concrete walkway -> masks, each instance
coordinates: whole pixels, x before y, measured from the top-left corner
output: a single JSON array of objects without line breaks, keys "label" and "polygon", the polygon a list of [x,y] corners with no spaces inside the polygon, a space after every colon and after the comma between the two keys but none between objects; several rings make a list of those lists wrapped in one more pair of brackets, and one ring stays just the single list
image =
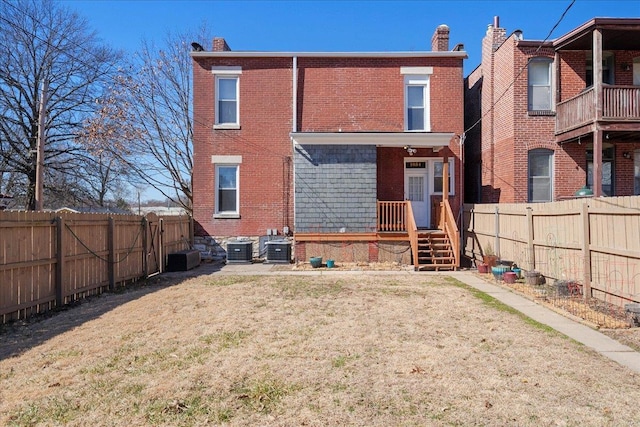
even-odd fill
[{"label": "concrete walkway", "polygon": [[275,270],[271,264],[253,264],[249,265],[239,264],[228,264],[212,273],[217,274],[293,275],[354,275],[369,274],[373,275],[406,274],[419,274],[423,275],[434,274],[450,276],[491,296],[501,302],[519,311],[533,320],[550,327],[582,344],[595,350],[601,354],[634,371],[640,373],[640,353],[597,331],[588,326],[561,315],[547,308],[513,292],[508,289],[490,283],[471,272],[467,271],[429,273],[425,272],[416,272],[412,270],[398,271],[332,271],[325,269],[307,271]]},{"label": "concrete walkway", "polygon": [[555,312],[545,307],[502,287],[490,283],[470,272],[449,272],[448,275],[491,296],[501,302],[514,308],[535,321],[548,326],[577,341],[628,368],[640,374],[640,354],[629,347],[587,326]]}]

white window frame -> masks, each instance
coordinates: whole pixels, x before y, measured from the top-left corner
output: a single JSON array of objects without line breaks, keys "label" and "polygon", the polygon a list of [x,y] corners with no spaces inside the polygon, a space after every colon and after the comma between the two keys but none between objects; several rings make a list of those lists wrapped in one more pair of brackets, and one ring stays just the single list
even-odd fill
[{"label": "white window frame", "polygon": [[[449,189],[449,196],[455,196],[455,174],[454,167],[455,163],[453,158],[448,158],[449,168],[449,178],[450,182]],[[432,190],[432,194],[441,195],[444,193],[441,191],[435,191],[435,179],[436,177],[435,172],[435,168],[437,163],[444,163],[444,158],[439,158],[441,159],[436,159],[432,161],[431,173],[432,177],[431,182]]]},{"label": "white window frame", "polygon": [[[527,86],[528,94],[527,98],[528,106],[528,111],[554,111],[553,76],[553,61],[551,58],[543,57],[532,58],[527,67],[527,73],[528,79]],[[536,108],[532,105],[533,97],[533,87],[549,87],[549,108],[544,109]],[[537,64],[541,64],[543,63],[547,65],[548,79],[548,85],[534,84],[531,81],[531,66]]]},{"label": "white window frame", "polygon": [[[220,163],[214,165],[215,170],[214,175],[214,188],[215,210],[214,218],[240,218],[240,205],[240,163]],[[220,169],[224,167],[236,167],[236,185],[235,189],[236,193],[235,207],[235,211],[221,211],[219,206],[220,202],[219,189],[219,177]]]},{"label": "white window frame", "polygon": [[[530,150],[527,155],[527,201],[530,203],[540,203],[549,202],[553,201],[554,197],[554,172],[555,152],[552,150],[543,148],[539,148]],[[549,200],[532,200],[532,180],[539,176],[532,176],[531,171],[531,155],[535,153],[543,153],[548,154],[549,158],[549,177],[548,175],[549,183]]]},{"label": "white window frame", "polygon": [[[443,163],[444,158],[432,157],[405,157],[404,161],[405,177],[408,171],[417,171],[424,170],[427,175],[427,191],[429,195],[442,195],[443,191],[435,191],[435,167],[436,163]],[[452,157],[448,158],[450,183],[449,190],[449,196],[455,196],[455,158]],[[413,162],[425,162],[425,169],[413,169],[407,168],[407,164]]]},{"label": "white window frame", "polygon": [[[404,130],[407,132],[428,132],[431,130],[430,123],[430,95],[429,74],[422,75],[405,75],[404,80]],[[424,129],[409,129],[409,120],[408,89],[410,87],[415,87],[417,86],[423,88],[424,112]]]},{"label": "white window frame", "polygon": [[[215,116],[214,129],[240,129],[240,76],[242,73],[241,67],[233,66],[218,66],[212,68],[212,72],[214,75],[215,82],[214,91],[215,93],[214,98],[214,106]],[[236,110],[236,122],[220,122],[219,111],[219,101],[220,103],[219,94],[220,94],[219,87],[219,81],[222,79],[234,79],[236,82],[236,92],[235,96]]]}]

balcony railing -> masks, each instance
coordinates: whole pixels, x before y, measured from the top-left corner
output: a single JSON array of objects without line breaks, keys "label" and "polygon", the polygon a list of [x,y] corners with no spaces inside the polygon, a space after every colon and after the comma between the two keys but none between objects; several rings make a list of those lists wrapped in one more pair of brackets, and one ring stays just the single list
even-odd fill
[{"label": "balcony railing", "polygon": [[565,101],[558,103],[556,107],[556,134],[561,133],[581,126],[592,122],[595,118],[596,105],[595,100],[595,90],[591,88]]},{"label": "balcony railing", "polygon": [[[556,105],[556,135],[592,123],[596,120],[596,109],[598,101],[593,86],[583,92],[570,99],[561,102]],[[618,121],[640,121],[640,87],[634,86],[615,86],[605,85],[603,89],[602,110],[602,119]]]},{"label": "balcony railing", "polygon": [[640,120],[640,87],[630,86],[604,86],[603,97],[603,118],[617,120]]}]

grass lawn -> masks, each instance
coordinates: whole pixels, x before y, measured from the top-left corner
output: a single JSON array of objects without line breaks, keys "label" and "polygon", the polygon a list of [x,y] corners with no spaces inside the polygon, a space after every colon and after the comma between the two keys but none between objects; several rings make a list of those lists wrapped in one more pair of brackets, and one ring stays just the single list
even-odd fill
[{"label": "grass lawn", "polygon": [[445,275],[395,273],[380,275],[362,273],[340,276],[243,276],[203,275],[171,285],[148,286],[118,294],[108,294],[42,320],[5,328],[0,334],[0,425],[17,426],[57,425],[86,426],[191,426],[214,425],[247,426],[413,426],[601,426],[640,425],[640,376]]}]

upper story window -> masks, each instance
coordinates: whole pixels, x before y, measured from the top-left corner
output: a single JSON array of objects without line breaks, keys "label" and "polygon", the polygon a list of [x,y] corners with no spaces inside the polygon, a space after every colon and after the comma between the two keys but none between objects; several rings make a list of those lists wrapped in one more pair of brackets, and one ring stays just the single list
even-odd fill
[{"label": "upper story window", "polygon": [[528,111],[552,111],[552,60],[548,58],[534,58],[529,62],[528,69]]},{"label": "upper story window", "polygon": [[233,67],[223,66],[221,67],[213,67],[212,71],[215,77],[215,121],[214,128],[227,128],[236,129],[240,127],[240,103],[239,94],[241,67]]},{"label": "upper story window", "polygon": [[[602,83],[613,85],[615,80],[614,77],[614,56],[613,52],[604,51],[606,52],[602,52]],[[593,60],[592,51],[587,51],[586,56],[586,86],[588,87],[593,85]]]},{"label": "upper story window", "polygon": [[430,124],[429,77],[432,72],[432,67],[401,67],[401,72],[404,76],[405,121],[404,128],[407,131],[430,131]]},{"label": "upper story window", "polygon": [[548,149],[534,149],[528,152],[528,202],[548,202],[552,201],[553,193],[553,151]]},{"label": "upper story window", "polygon": [[640,57],[635,57],[633,60],[632,70],[633,74],[633,85],[638,86],[640,86]]}]

